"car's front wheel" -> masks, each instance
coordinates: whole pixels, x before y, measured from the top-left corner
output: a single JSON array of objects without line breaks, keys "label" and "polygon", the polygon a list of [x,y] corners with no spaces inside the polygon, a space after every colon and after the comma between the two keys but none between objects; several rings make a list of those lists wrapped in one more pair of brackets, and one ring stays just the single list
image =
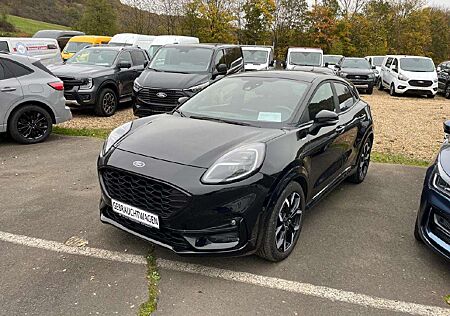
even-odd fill
[{"label": "car's front wheel", "polygon": [[23,144],[32,144],[41,142],[47,139],[51,133],[53,124],[52,119],[48,111],[41,107],[36,105],[26,105],[21,107],[13,113],[9,121],[8,130],[11,137],[16,141]]},{"label": "car's front wheel", "polygon": [[448,85],[445,89],[444,96],[445,98],[450,99],[450,85]]},{"label": "car's front wheel", "polygon": [[116,94],[112,89],[106,88],[100,92],[97,102],[95,106],[95,113],[100,116],[108,117],[113,115],[116,111],[118,106],[118,99]]},{"label": "car's front wheel", "polygon": [[298,240],[301,231],[303,220],[303,214],[305,206],[305,197],[302,187],[296,182],[290,182],[280,195],[267,221],[267,225],[263,233],[262,243],[257,254],[264,259],[275,262],[283,260],[289,256],[293,250]]},{"label": "car's front wheel", "polygon": [[391,96],[395,96],[397,95],[396,93],[394,84],[391,84],[390,86],[389,93]]},{"label": "car's front wheel", "polygon": [[373,86],[371,85],[366,91],[366,92],[368,95],[372,95],[373,93]]},{"label": "car's front wheel", "polygon": [[383,82],[382,84],[382,80],[383,79],[379,78],[378,83],[378,89],[379,91],[383,91],[384,89]]},{"label": "car's front wheel", "polygon": [[372,145],[372,140],[369,138],[367,138],[361,148],[359,154],[357,162],[356,171],[347,179],[351,182],[358,184],[363,182],[367,174],[368,168],[369,168],[370,160]]}]

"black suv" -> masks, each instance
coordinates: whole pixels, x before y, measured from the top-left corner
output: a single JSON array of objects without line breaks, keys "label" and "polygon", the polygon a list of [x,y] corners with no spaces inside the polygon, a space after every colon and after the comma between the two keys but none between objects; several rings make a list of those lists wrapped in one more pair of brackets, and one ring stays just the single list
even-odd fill
[{"label": "black suv", "polygon": [[359,90],[364,90],[368,94],[372,94],[373,90],[376,80],[375,71],[374,73],[375,66],[371,67],[368,61],[365,58],[343,57],[335,67],[337,75],[348,80],[353,83],[355,87]]},{"label": "black suv", "polygon": [[160,48],[147,68],[134,83],[134,104],[133,109],[135,115],[140,117],[172,111],[178,104],[178,100],[184,97],[189,98],[210,84],[228,75],[240,72],[244,70],[243,56],[241,47],[237,45],[210,44],[177,45],[173,44]]},{"label": "black suv", "polygon": [[438,79],[438,93],[442,93],[447,99],[450,99],[450,61],[445,61],[438,65],[437,69]]},{"label": "black suv", "polygon": [[131,101],[134,80],[143,72],[149,61],[148,55],[144,50],[134,47],[124,47],[92,46],[84,49],[80,51],[71,58],[64,64],[50,67],[52,72],[64,82],[64,95],[69,105],[82,106],[93,106],[96,114],[102,116],[110,116],[114,114],[117,108],[119,102]]}]

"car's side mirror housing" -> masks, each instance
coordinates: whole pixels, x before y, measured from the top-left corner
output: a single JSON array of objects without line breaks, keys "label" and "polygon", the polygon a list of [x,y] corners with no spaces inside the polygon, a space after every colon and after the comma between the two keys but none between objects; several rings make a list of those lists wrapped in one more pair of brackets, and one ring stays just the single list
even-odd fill
[{"label": "car's side mirror housing", "polygon": [[117,64],[117,68],[120,69],[127,69],[131,68],[131,63],[127,62],[120,62]]},{"label": "car's side mirror housing", "polygon": [[335,112],[327,110],[321,110],[321,111],[317,113],[314,119],[314,124],[316,127],[321,126],[328,126],[333,125],[337,123],[339,119],[338,115]]},{"label": "car's side mirror housing", "polygon": [[178,100],[178,104],[181,105],[185,103],[189,98],[190,97],[180,97]]},{"label": "car's side mirror housing", "polygon": [[448,121],[445,121],[443,125],[444,127],[444,132],[446,136],[447,140],[448,139],[450,138],[450,120],[446,120]]},{"label": "car's side mirror housing", "polygon": [[333,67],[337,70],[340,70],[341,68],[341,66],[340,65],[336,65]]},{"label": "car's side mirror housing", "polygon": [[329,67],[329,63],[327,62],[325,62],[324,67]]},{"label": "car's side mirror housing", "polygon": [[396,72],[397,74],[398,72],[398,68],[392,68],[392,71]]},{"label": "car's side mirror housing", "polygon": [[376,66],[372,66],[371,69],[376,70]]},{"label": "car's side mirror housing", "polygon": [[219,75],[226,75],[228,71],[228,68],[226,64],[219,64],[216,68],[216,74]]}]

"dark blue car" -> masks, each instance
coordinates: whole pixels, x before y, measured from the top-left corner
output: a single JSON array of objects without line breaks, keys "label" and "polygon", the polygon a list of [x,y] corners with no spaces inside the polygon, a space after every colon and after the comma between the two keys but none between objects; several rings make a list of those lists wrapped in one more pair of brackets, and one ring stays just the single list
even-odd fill
[{"label": "dark blue car", "polygon": [[439,154],[435,162],[427,171],[422,194],[419,212],[417,218],[414,234],[417,240],[422,241],[436,252],[448,260],[450,260],[450,120],[444,123],[444,130],[446,137]]}]

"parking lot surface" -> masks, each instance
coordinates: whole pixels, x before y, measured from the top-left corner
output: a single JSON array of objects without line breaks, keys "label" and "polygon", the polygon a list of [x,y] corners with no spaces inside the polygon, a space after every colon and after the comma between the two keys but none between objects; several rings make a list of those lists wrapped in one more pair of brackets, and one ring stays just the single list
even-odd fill
[{"label": "parking lot surface", "polygon": [[[278,264],[269,263],[254,256],[238,258],[183,258],[159,247],[154,251],[160,265],[161,280],[157,315],[211,315],[250,314],[270,315],[277,313],[284,315],[359,314],[379,315],[409,313],[450,315],[450,310],[442,297],[450,293],[450,265],[416,240],[412,235],[425,169],[392,165],[372,164],[365,182],[360,185],[343,184],[307,214],[298,245],[289,258]],[[147,299],[145,256],[151,249],[151,245],[112,227],[100,223],[98,213],[99,192],[95,161],[102,143],[98,139],[52,136],[46,143],[24,147],[7,141],[0,142],[0,250],[3,254],[0,259],[0,299],[0,315],[135,315],[140,304]],[[99,249],[86,254],[63,244],[72,236],[89,243],[84,247]],[[133,263],[126,258],[143,258]]]}]

